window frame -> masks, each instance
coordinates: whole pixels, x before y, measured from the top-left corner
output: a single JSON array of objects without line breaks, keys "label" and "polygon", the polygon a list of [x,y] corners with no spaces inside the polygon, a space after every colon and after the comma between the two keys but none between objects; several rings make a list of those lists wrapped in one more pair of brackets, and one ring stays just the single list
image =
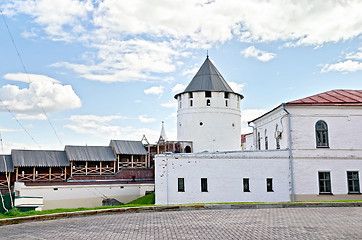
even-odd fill
[{"label": "window frame", "polygon": [[[266,180],[267,192],[274,192],[273,187],[273,178],[267,178]],[[270,181],[270,183],[268,186],[268,182]]]},{"label": "window frame", "polygon": [[268,150],[268,140],[267,129],[265,129],[265,136],[264,137],[265,141],[264,145],[265,143],[265,150]]},{"label": "window frame", "polygon": [[[280,138],[278,136],[274,139],[276,139],[276,149],[280,149]],[[277,123],[276,125],[275,132],[278,132],[279,131],[279,127]]]},{"label": "window frame", "polygon": [[243,192],[250,192],[250,182],[249,178],[243,178]]},{"label": "window frame", "polygon": [[[347,182],[348,194],[361,194],[360,189],[359,175],[359,171],[347,171]],[[353,175],[350,179],[349,173],[354,174],[355,174],[356,178],[355,179]],[[353,183],[357,182],[357,184],[356,185]],[[357,186],[357,189],[355,189],[355,186]],[[352,185],[352,190],[351,190],[350,186],[351,187]],[[352,184],[349,183],[352,182]]]},{"label": "window frame", "polygon": [[185,185],[184,178],[178,178],[178,192],[185,192]]},{"label": "window frame", "polygon": [[[316,144],[316,148],[329,148],[329,143],[328,128],[328,124],[323,120],[318,120],[315,124],[315,128]],[[319,126],[317,125],[321,124],[325,126],[325,128],[318,129]]]},{"label": "window frame", "polygon": [[[332,194],[331,181],[331,172],[329,171],[318,171],[318,178],[319,194],[322,195],[334,195]],[[323,191],[321,191],[322,189],[321,183],[323,182]],[[322,179],[320,174],[324,174],[323,178]],[[328,174],[328,178],[327,179],[326,174]],[[328,186],[330,191],[326,191],[328,190]]]},{"label": "window frame", "polygon": [[201,192],[208,192],[208,187],[207,178],[201,178]]}]

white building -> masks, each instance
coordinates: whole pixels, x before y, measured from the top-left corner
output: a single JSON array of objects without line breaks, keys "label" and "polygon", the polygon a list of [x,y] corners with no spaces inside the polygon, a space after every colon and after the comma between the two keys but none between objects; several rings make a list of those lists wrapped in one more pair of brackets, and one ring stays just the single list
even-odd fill
[{"label": "white building", "polygon": [[[240,140],[240,135],[236,138],[235,133],[229,129],[229,121],[241,122],[236,116],[239,109],[238,102],[242,97],[236,94],[232,112],[229,106],[223,105],[221,91],[215,100],[219,104],[214,108],[208,108],[205,92],[195,90],[189,86],[201,86],[197,77],[201,68],[184,92],[175,96],[179,101],[178,120],[178,139],[183,140],[193,140],[195,152],[207,150],[215,153],[210,153],[157,155],[155,165],[155,178],[156,204],[198,203],[213,202],[260,202],[289,201],[362,200],[361,190],[362,150],[362,142],[359,135],[362,131],[362,91],[354,90],[335,90],[283,104],[256,119],[249,122],[253,127],[253,134],[246,137],[245,147],[255,151],[213,152],[217,150],[236,150]],[[206,120],[211,127],[205,131],[197,124]],[[198,109],[191,101],[197,95]],[[188,96],[187,88],[191,88],[192,98]],[[230,141],[235,142],[234,146],[229,149]],[[206,64],[212,64],[207,58],[202,67]]]},{"label": "white building", "polygon": [[240,102],[243,96],[233,91],[207,56],[205,61],[195,76],[183,92],[174,95],[178,102],[177,121],[177,137],[178,141],[193,141],[193,152],[210,151],[218,151],[241,150],[240,136],[241,132],[241,123]]},{"label": "white building", "polygon": [[254,124],[253,144],[257,150],[282,149],[290,149],[291,160],[290,165],[293,176],[293,187],[291,191],[297,201],[312,200],[325,200],[362,199],[360,193],[361,185],[360,181],[362,166],[362,143],[360,135],[362,131],[362,90],[334,90],[280,105],[262,116],[250,122]]}]

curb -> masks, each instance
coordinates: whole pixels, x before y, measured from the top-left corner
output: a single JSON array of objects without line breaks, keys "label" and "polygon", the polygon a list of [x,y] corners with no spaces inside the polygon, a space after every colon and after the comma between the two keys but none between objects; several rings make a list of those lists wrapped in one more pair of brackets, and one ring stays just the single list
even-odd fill
[{"label": "curb", "polygon": [[0,226],[4,225],[15,224],[32,221],[40,221],[56,219],[61,218],[67,218],[81,216],[88,216],[101,214],[118,213],[127,213],[150,212],[177,211],[191,210],[214,209],[255,209],[278,208],[293,208],[316,207],[362,207],[362,202],[319,202],[301,203],[295,202],[291,203],[287,202],[285,203],[268,203],[246,204],[210,204],[188,205],[179,205],[157,206],[137,207],[121,208],[105,209],[84,211],[70,212],[41,215],[21,217],[2,219],[0,219]]}]

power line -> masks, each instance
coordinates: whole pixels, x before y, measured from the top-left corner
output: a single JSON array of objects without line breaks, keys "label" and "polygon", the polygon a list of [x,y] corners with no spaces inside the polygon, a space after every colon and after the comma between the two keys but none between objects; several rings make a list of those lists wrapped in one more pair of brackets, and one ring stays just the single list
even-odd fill
[{"label": "power line", "polygon": [[[61,145],[63,146],[63,144],[53,125],[48,116],[48,115],[42,105],[39,97],[34,88],[31,80],[27,71],[24,63],[16,45],[13,37],[11,33],[5,18],[3,13],[1,9],[0,10],[1,14],[4,22],[6,26],[8,32],[14,47],[17,53],[19,59],[21,63],[23,69],[25,73],[30,84],[30,88],[32,89],[34,93],[37,98],[39,105],[43,112],[46,117],[47,120],[57,138]],[[26,132],[25,128],[23,128]]]}]

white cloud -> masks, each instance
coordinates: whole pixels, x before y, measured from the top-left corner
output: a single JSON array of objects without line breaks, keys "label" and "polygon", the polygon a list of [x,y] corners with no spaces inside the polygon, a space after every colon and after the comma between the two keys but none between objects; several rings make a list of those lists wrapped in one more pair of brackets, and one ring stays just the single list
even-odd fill
[{"label": "white cloud", "polygon": [[116,115],[103,116],[91,115],[74,115],[70,117],[71,123],[64,126],[65,127],[71,129],[77,133],[84,134],[90,134],[102,138],[106,139],[119,138],[121,135],[121,127],[114,125],[110,125],[113,120],[121,119],[123,117]]},{"label": "white cloud", "polygon": [[46,120],[47,118],[45,114],[41,113],[39,114],[16,114],[16,118],[20,120]]},{"label": "white cloud", "polygon": [[268,52],[258,49],[253,46],[251,46],[241,51],[241,53],[245,58],[251,57],[255,58],[260,61],[265,62],[269,61],[275,58],[276,56],[276,54]]},{"label": "white cloud", "polygon": [[[84,78],[91,80],[110,82],[123,81],[148,80],[151,73],[166,73],[174,71],[179,66],[180,58],[189,56],[194,50],[206,49],[215,44],[223,43],[232,39],[253,43],[258,42],[283,41],[290,46],[307,45],[320,46],[328,42],[346,41],[362,35],[362,15],[360,11],[362,7],[362,2],[357,0],[313,1],[315,0],[295,1],[276,0],[272,1],[236,0],[214,1],[194,0],[156,1],[129,1],[107,0],[102,1],[80,0],[10,0],[1,6],[5,14],[14,16],[24,14],[28,14],[38,27],[36,34],[46,33],[47,37],[55,41],[77,41],[85,46],[93,57],[84,59],[78,62],[57,62],[53,66],[70,68]],[[276,56],[272,53],[261,51],[255,54],[255,49],[249,55],[263,61],[268,61]],[[25,29],[26,32],[32,32],[35,26],[31,26],[32,29]]]},{"label": "white cloud", "polygon": [[140,115],[138,118],[140,122],[145,123],[150,123],[156,121],[156,119],[154,118],[149,117],[146,115]]},{"label": "white cloud", "polygon": [[63,85],[58,81],[52,78],[43,75],[15,73],[17,74],[7,74],[3,77],[6,79],[15,81],[28,82],[28,77],[30,78],[32,83],[29,84],[29,88],[25,88],[21,89],[17,86],[8,84],[0,88],[0,94],[2,102],[0,106],[0,111],[7,111],[7,108],[16,113],[31,114],[38,114],[43,112],[42,108],[47,112],[56,112],[68,109],[80,108],[81,104],[81,101],[70,85]]},{"label": "white cloud", "polygon": [[337,71],[346,73],[347,72],[353,72],[362,70],[362,63],[357,61],[347,60],[346,61],[333,64],[325,64],[321,71],[322,72]]},{"label": "white cloud", "polygon": [[163,107],[168,108],[177,108],[177,102],[175,100],[171,100],[165,103],[163,103],[159,104]]},{"label": "white cloud", "polygon": [[172,93],[179,93],[185,90],[186,86],[186,85],[178,83],[178,84],[175,85],[172,89]]},{"label": "white cloud", "polygon": [[245,86],[245,84],[242,84],[234,82],[227,82],[230,87],[231,87],[234,92],[239,93],[242,91]]},{"label": "white cloud", "polygon": [[362,47],[360,48],[359,48],[357,52],[353,52],[349,53],[346,54],[346,59],[361,60],[362,60]]},{"label": "white cloud", "polygon": [[247,133],[252,132],[252,128],[250,127],[248,127],[248,121],[254,120],[255,118],[259,117],[268,111],[264,109],[246,109],[241,111],[241,132],[243,133]]},{"label": "white cloud", "polygon": [[150,94],[155,95],[159,95],[160,97],[163,93],[163,91],[164,87],[162,86],[154,86],[150,88],[144,90],[144,93],[148,95]]}]

